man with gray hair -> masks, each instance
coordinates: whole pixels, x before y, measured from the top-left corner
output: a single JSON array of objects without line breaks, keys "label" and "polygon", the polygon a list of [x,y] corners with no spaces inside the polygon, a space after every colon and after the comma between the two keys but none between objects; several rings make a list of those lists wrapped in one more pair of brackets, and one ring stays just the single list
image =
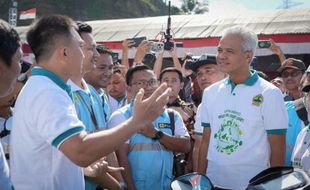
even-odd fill
[{"label": "man with gray hair", "polygon": [[260,78],[255,70],[250,70],[250,63],[254,55],[257,44],[257,36],[246,28],[238,27],[226,29],[219,43],[217,53],[217,62],[221,71],[227,73],[229,76],[221,82],[215,84],[204,90],[201,106],[201,124],[204,128],[202,142],[199,153],[199,163],[198,172],[203,173],[207,172],[208,176],[215,185],[231,189],[245,189],[250,179],[263,170],[271,166],[283,165],[285,152],[285,134],[288,121],[283,99],[281,91],[273,85]]}]

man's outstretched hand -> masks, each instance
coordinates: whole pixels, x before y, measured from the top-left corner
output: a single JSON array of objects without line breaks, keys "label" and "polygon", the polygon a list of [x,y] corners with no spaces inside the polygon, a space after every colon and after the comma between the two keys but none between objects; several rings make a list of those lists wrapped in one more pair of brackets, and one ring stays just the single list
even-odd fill
[{"label": "man's outstretched hand", "polygon": [[135,98],[134,102],[134,106],[133,121],[135,122],[136,126],[139,130],[143,129],[143,127],[148,126],[163,112],[165,107],[168,102],[171,89],[167,87],[167,83],[162,83],[154,92],[149,98],[145,99],[143,99],[144,94],[144,90],[142,89],[138,92]]}]

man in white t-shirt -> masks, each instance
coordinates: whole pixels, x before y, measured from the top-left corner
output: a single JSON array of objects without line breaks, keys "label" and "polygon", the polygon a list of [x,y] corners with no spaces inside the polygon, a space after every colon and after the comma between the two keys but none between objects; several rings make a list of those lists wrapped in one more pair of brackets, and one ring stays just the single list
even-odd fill
[{"label": "man in white t-shirt", "polygon": [[81,167],[86,167],[114,150],[134,133],[139,130],[146,130],[145,126],[150,124],[162,111],[163,107],[167,102],[169,90],[164,83],[148,100],[142,100],[144,92],[140,90],[134,103],[134,116],[130,118],[112,130],[108,130],[87,134],[84,129],[84,125],[78,118],[71,98],[72,94],[70,88],[65,82],[76,73],[81,72],[83,56],[82,49],[84,42],[76,31],[76,25],[68,16],[52,15],[41,18],[32,26],[27,34],[27,40],[35,56],[38,66],[32,70],[32,75],[26,83],[17,100],[15,105],[11,135],[11,178],[15,189],[55,189],[59,190],[66,189],[84,190],[84,184],[83,173]]},{"label": "man in white t-shirt", "polygon": [[245,189],[250,179],[263,170],[271,166],[284,165],[285,149],[285,134],[288,120],[281,91],[276,87],[270,83],[259,77],[256,71],[250,70],[250,63],[254,55],[257,44],[257,36],[253,33],[245,28],[241,27],[234,27],[226,30],[223,35],[218,45],[217,62],[221,70],[229,75],[226,79],[212,85],[208,88],[204,90],[201,108],[201,124],[204,128],[202,142],[199,154],[199,162],[198,171],[201,173],[207,173],[208,176],[215,185],[222,186],[231,189]]}]

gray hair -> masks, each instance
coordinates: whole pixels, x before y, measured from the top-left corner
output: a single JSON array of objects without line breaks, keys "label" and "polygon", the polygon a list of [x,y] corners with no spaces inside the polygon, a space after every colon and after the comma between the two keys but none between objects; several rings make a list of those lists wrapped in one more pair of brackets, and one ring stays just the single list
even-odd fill
[{"label": "gray hair", "polygon": [[244,27],[240,26],[235,26],[229,28],[224,31],[222,37],[229,35],[236,35],[240,37],[242,41],[241,45],[245,53],[247,51],[252,51],[254,56],[255,53],[258,41],[257,35],[252,31]]}]

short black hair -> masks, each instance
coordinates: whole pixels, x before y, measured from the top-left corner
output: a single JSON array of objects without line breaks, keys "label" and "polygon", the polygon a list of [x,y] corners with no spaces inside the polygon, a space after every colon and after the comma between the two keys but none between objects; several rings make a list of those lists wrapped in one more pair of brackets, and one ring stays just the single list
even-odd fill
[{"label": "short black hair", "polygon": [[81,34],[82,33],[92,33],[92,27],[88,24],[84,22],[80,21],[76,21],[77,27],[77,31],[79,34],[80,36]]},{"label": "short black hair", "polygon": [[97,50],[99,54],[108,54],[112,56],[113,54],[113,52],[109,49],[103,45],[99,44],[101,45],[97,45],[96,47],[96,51]]},{"label": "short black hair", "polygon": [[48,15],[50,16],[45,16],[38,20],[30,29],[27,34],[27,41],[33,52],[38,63],[41,58],[50,58],[55,49],[55,45],[60,42],[63,43],[69,43],[65,39],[71,39],[72,34],[70,29],[76,29],[76,25],[74,21],[70,18],[66,16],[60,15]]},{"label": "short black hair", "polygon": [[2,59],[6,65],[10,67],[12,63],[12,58],[20,46],[20,38],[16,30],[12,27],[6,22],[0,19],[0,59]]},{"label": "short black hair", "polygon": [[138,64],[134,66],[130,68],[129,68],[126,74],[126,83],[129,87],[131,85],[132,77],[135,72],[143,70],[151,70],[152,72],[152,69],[148,66],[144,64]]},{"label": "short black hair", "polygon": [[170,72],[174,72],[178,74],[180,81],[181,82],[183,82],[183,77],[181,71],[174,67],[169,67],[164,69],[160,72],[159,79],[161,83],[162,78],[164,74],[165,73]]}]

